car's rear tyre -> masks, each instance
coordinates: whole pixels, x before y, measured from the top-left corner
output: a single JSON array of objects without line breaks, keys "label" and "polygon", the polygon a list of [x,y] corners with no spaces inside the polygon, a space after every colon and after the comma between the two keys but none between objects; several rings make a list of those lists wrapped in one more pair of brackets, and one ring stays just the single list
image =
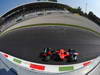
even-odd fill
[{"label": "car's rear tyre", "polygon": [[76,62],[78,57],[75,55],[73,55],[69,57],[67,61],[70,62]]},{"label": "car's rear tyre", "polygon": [[75,56],[74,57],[74,61],[77,61],[77,58],[79,57]]}]

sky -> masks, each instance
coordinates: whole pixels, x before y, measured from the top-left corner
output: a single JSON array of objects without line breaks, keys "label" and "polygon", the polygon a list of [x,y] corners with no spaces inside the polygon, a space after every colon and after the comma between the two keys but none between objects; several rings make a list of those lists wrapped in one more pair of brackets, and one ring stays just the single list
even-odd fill
[{"label": "sky", "polygon": [[[76,8],[80,6],[81,7],[83,11],[89,13],[87,12],[92,11],[96,16],[100,17],[100,0],[58,0],[58,3],[62,3],[73,7]],[[16,7],[27,3],[34,2],[37,0],[0,0],[0,16],[1,16],[10,10]],[[87,4],[87,11],[86,8],[86,2]]]}]

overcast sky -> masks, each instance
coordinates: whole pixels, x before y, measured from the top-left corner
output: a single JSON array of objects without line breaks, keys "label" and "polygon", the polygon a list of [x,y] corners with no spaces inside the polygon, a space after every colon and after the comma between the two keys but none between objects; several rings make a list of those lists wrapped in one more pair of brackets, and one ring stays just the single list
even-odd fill
[{"label": "overcast sky", "polygon": [[[100,0],[63,0],[58,0],[58,2],[69,5],[76,8],[80,6],[84,12],[86,8],[86,1],[87,1],[87,12],[92,11],[99,17],[100,17]],[[8,11],[18,6],[23,4],[33,2],[37,0],[0,0],[0,15],[2,15]]]}]

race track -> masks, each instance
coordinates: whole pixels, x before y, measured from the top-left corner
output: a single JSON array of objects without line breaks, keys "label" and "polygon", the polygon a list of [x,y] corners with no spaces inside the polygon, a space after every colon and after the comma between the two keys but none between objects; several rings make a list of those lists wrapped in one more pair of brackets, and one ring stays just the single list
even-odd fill
[{"label": "race track", "polygon": [[36,26],[36,27],[25,28],[14,30],[0,37],[0,49],[1,51],[9,54],[13,56],[15,56],[22,59],[34,62],[46,64],[52,64],[59,65],[68,64],[72,64],[74,63],[62,62],[58,62],[52,61],[46,62],[40,61],[42,60],[38,57],[40,52],[44,49],[43,48],[49,47],[52,48],[69,48],[78,49],[80,53],[80,55],[78,61],[75,63],[78,63],[88,60],[92,59],[100,55],[100,37],[98,36],[94,33],[87,30],[71,27],[59,26],[44,26],[40,27]]}]

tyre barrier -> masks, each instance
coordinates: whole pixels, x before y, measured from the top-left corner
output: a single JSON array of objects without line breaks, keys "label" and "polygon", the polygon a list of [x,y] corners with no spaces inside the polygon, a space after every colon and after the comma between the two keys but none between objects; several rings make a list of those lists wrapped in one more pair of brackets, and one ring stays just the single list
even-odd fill
[{"label": "tyre barrier", "polygon": [[14,64],[18,65],[19,66],[26,68],[30,70],[34,70],[43,72],[47,72],[50,73],[48,72],[53,73],[59,73],[70,72],[81,69],[85,67],[87,67],[86,70],[82,71],[84,72],[84,74],[88,72],[92,69],[99,63],[100,57],[98,57],[95,59],[91,60],[76,64],[68,65],[50,65],[35,63],[31,62],[20,59],[15,57],[3,52],[0,52],[1,55],[6,59]]}]

